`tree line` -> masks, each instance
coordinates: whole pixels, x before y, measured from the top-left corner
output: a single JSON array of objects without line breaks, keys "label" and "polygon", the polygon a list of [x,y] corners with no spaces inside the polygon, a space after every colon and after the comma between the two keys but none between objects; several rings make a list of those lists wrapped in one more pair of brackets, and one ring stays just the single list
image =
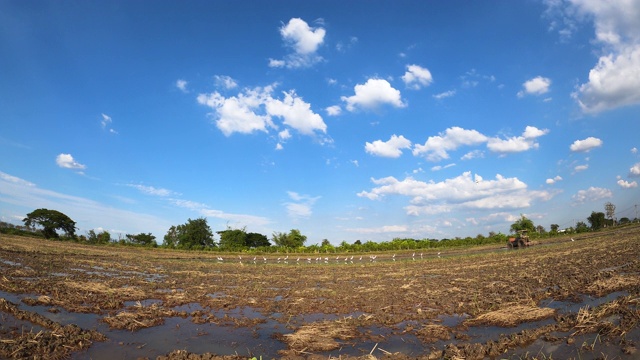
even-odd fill
[{"label": "tree line", "polygon": [[[76,235],[76,222],[58,210],[42,209],[35,209],[23,219],[24,226],[14,225],[0,221],[0,233],[20,235],[41,236],[47,239],[55,239],[70,240],[90,244],[114,244],[137,246],[160,247],[172,249],[231,251],[278,252],[282,251],[308,253],[359,252],[421,249],[503,243],[507,241],[508,236],[501,233],[490,232],[488,236],[480,234],[474,237],[447,239],[428,239],[396,238],[390,241],[378,242],[356,240],[352,245],[343,240],[338,246],[332,245],[328,239],[323,239],[321,243],[304,246],[308,238],[297,229],[292,229],[288,232],[273,232],[271,239],[261,233],[247,232],[245,228],[236,229],[230,228],[215,232],[219,238],[217,242],[206,218],[189,219],[183,224],[171,226],[164,236],[161,245],[156,241],[156,237],[150,233],[128,234],[113,240],[110,233],[104,230],[97,232],[91,229],[84,235]],[[618,220],[615,216],[615,205],[609,202],[605,206],[605,212],[594,212],[586,219],[589,225],[583,221],[579,221],[573,226],[562,230],[558,224],[551,224],[548,232],[542,225],[535,225],[532,220],[523,215],[510,226],[510,233],[517,233],[521,230],[527,230],[531,238],[551,237],[561,234],[580,233],[599,230],[603,228],[638,221],[624,217]]]}]

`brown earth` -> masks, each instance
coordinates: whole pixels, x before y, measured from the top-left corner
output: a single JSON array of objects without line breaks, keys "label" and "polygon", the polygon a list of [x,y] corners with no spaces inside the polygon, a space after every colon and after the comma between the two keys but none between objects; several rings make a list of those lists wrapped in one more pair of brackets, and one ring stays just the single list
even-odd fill
[{"label": "brown earth", "polygon": [[[169,317],[189,318],[193,322],[252,329],[271,318],[287,324],[292,333],[274,333],[272,341],[282,342],[286,348],[278,353],[283,358],[327,358],[323,352],[368,341],[381,344],[361,354],[362,358],[406,358],[408,354],[387,352],[383,349],[385,338],[369,329],[387,329],[394,335],[412,334],[430,349],[418,358],[475,359],[494,358],[540,340],[571,344],[581,334],[596,334],[619,347],[621,353],[636,356],[637,340],[626,335],[638,329],[640,321],[640,227],[627,227],[588,236],[541,241],[539,245],[521,250],[504,250],[493,247],[423,251],[424,256],[414,257],[413,252],[399,253],[395,262],[390,254],[377,254],[377,261],[371,261],[369,254],[343,254],[289,254],[261,256],[204,252],[190,252],[110,246],[91,246],[29,238],[0,235],[0,292],[20,295],[23,310],[0,296],[0,316],[41,326],[42,330],[28,333],[6,330],[0,331],[0,358],[64,358],[105,339],[105,334],[71,325],[62,326],[28,310],[30,306],[41,305],[77,313],[93,313],[112,328],[133,331],[162,324]],[[617,292],[624,294],[595,308],[583,307],[578,313],[566,313],[541,305],[545,301],[580,301],[583,294],[600,297]],[[522,324],[532,325],[517,333],[480,343],[468,341],[467,331],[472,327],[488,326],[510,328]],[[166,359],[194,359],[223,358],[222,354],[191,354],[177,347],[173,352],[159,356]],[[226,316],[227,311],[248,307],[263,316]],[[463,321],[449,327],[442,323],[442,316],[461,316]],[[334,320],[299,320],[314,314],[334,315]],[[199,309],[194,311],[176,310],[175,306],[199,304]],[[519,357],[535,359],[536,354]],[[595,341],[591,351],[598,352]]]}]

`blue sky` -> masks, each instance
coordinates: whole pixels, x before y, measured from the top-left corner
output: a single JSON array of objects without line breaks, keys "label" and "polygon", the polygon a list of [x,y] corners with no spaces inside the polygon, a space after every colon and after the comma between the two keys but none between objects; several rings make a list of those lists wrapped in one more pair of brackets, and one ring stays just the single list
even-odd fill
[{"label": "blue sky", "polygon": [[545,1],[186,1],[3,1],[0,9],[0,219],[17,224],[28,212],[42,207],[60,210],[76,221],[81,234],[91,229],[111,231],[112,235],[150,231],[161,241],[168,228],[204,216],[215,232],[230,227],[266,234],[299,228],[311,245],[327,238],[334,244],[364,240],[385,241],[400,237],[441,239],[509,231],[509,227],[522,213],[539,225],[569,227],[612,202],[619,217],[635,218],[635,205],[640,203],[640,20],[640,1],[553,0]]}]

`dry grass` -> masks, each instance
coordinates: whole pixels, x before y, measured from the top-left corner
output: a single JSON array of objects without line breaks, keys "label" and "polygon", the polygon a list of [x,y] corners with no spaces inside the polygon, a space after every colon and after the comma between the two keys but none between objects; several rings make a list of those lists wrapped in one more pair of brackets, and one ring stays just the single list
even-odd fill
[{"label": "dry grass", "polygon": [[474,326],[479,325],[490,325],[506,327],[512,327],[525,322],[537,321],[554,316],[556,310],[549,308],[543,308],[519,304],[502,304],[503,308],[480,315],[474,319],[472,319],[465,321],[466,325]]},{"label": "dry grass", "polygon": [[355,326],[348,324],[347,321],[323,321],[304,325],[292,334],[287,334],[283,336],[284,340],[290,349],[299,352],[331,351],[340,348],[340,344],[336,339],[345,341],[353,338],[358,334]]},{"label": "dry grass", "polygon": [[595,294],[599,296],[609,293],[622,290],[634,286],[640,286],[640,278],[636,276],[619,275],[615,275],[609,278],[596,280],[590,285],[586,289],[588,293]]}]

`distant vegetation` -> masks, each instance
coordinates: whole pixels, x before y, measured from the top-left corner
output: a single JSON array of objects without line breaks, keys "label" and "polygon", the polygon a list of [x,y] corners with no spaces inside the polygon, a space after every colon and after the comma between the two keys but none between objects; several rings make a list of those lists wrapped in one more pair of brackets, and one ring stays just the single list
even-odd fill
[{"label": "distant vegetation", "polygon": [[[77,236],[75,222],[65,214],[55,210],[37,209],[30,213],[23,220],[24,226],[16,225],[0,221],[0,233],[24,236],[39,236],[44,238],[74,241],[79,243],[155,247],[171,249],[266,253],[285,252],[314,253],[332,253],[413,250],[448,247],[458,247],[491,244],[502,244],[507,241],[508,235],[492,232],[486,236],[479,234],[475,237],[447,239],[427,239],[395,238],[391,241],[379,242],[357,240],[352,244],[342,241],[337,247],[326,238],[319,244],[305,245],[308,238],[297,229],[291,229],[288,233],[274,232],[270,240],[263,234],[247,232],[246,228],[238,229],[229,228],[215,232],[220,240],[215,239],[214,233],[208,225],[206,218],[190,219],[184,224],[171,226],[164,237],[161,245],[156,241],[156,237],[150,233],[129,234],[114,240],[109,232],[90,230],[84,235]],[[605,212],[593,212],[586,219],[589,224],[579,220],[573,227],[561,229],[558,224],[551,224],[549,231],[523,215],[511,225],[510,232],[514,234],[521,230],[527,230],[531,239],[549,238],[563,234],[582,233],[596,231],[608,227],[638,222],[637,218],[632,220],[626,217],[615,219],[615,206],[609,202],[605,204]]]}]

